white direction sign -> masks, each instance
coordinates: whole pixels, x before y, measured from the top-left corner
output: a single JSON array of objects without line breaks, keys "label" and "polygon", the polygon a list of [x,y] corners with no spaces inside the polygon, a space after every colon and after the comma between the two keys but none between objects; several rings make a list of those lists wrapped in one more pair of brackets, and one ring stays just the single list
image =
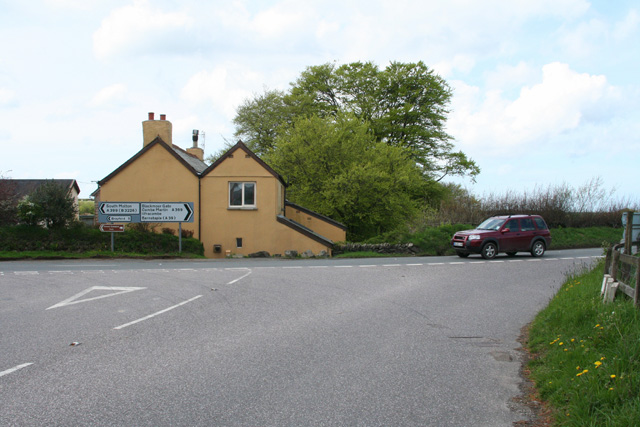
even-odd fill
[{"label": "white direction sign", "polygon": [[106,215],[111,214],[121,215],[122,214],[127,214],[132,215],[140,213],[140,204],[136,202],[101,202],[99,208],[99,212]]},{"label": "white direction sign", "polygon": [[193,222],[193,203],[174,203],[168,202],[164,203],[158,202],[141,202],[141,222]]},{"label": "white direction sign", "polygon": [[[121,287],[99,286],[93,286],[65,300],[46,309],[46,310],[89,301],[110,297],[139,290],[147,289],[144,287]],[[109,293],[89,298],[78,299],[93,291],[110,291]]]}]

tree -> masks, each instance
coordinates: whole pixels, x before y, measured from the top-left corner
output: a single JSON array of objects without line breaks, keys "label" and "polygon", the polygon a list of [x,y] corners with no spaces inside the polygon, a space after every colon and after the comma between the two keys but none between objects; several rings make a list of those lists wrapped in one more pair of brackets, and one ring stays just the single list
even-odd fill
[{"label": "tree", "polygon": [[422,177],[420,168],[410,159],[405,150],[379,141],[372,135],[367,124],[350,114],[339,114],[334,118],[314,116],[299,118],[291,125],[283,129],[275,141],[274,149],[265,156],[265,160],[290,183],[287,193],[288,199],[342,222],[348,227],[350,240],[364,239],[392,229],[415,213],[419,200],[428,196],[428,183]]},{"label": "tree", "polygon": [[445,126],[452,91],[446,82],[423,63],[405,63],[393,62],[382,71],[372,62],[355,62],[339,66],[330,63],[308,67],[292,85],[289,92],[268,91],[247,101],[239,108],[234,122],[236,126],[236,136],[242,138],[252,150],[259,154],[269,153],[274,147],[274,139],[299,118],[317,116],[321,118],[336,117],[342,113],[350,113],[367,125],[377,141],[404,148],[421,167],[425,176],[438,181],[449,175],[469,176],[473,179],[480,171],[476,164],[463,153],[453,151],[452,137],[446,133]]},{"label": "tree", "polygon": [[17,212],[16,208],[17,202],[15,195],[15,183],[10,179],[5,178],[0,172],[0,226],[5,225],[12,225],[17,223]]},{"label": "tree", "polygon": [[246,100],[238,108],[237,114],[233,121],[236,126],[236,130],[235,135],[242,137],[244,143],[255,153],[260,156],[273,149],[276,137],[277,137],[281,128],[291,123],[292,117],[287,106],[285,104],[285,94],[281,91],[269,91],[265,90],[264,94],[255,96],[252,100]]},{"label": "tree", "polygon": [[48,228],[62,228],[72,222],[76,214],[76,209],[74,201],[68,189],[61,185],[53,181],[47,181],[18,204],[18,214],[22,221],[32,225],[43,223]]}]

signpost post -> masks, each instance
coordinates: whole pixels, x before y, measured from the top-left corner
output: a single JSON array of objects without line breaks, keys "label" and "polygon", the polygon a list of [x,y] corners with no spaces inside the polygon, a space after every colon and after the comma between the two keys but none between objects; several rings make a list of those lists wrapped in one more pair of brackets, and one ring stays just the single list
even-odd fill
[{"label": "signpost post", "polygon": [[[117,232],[124,231],[124,224],[110,224],[112,223],[147,223],[151,222],[158,223],[177,222],[179,225],[179,252],[182,253],[182,222],[186,222],[190,223],[194,222],[194,202],[100,202],[98,210],[98,222],[103,223],[99,228],[103,231],[112,231],[112,252],[113,250],[113,232]],[[103,230],[103,226],[111,226],[120,227],[123,229]]]},{"label": "signpost post", "polygon": [[117,232],[124,232],[124,225],[122,224],[100,224],[99,228],[101,232],[110,232],[111,234],[111,251],[114,252],[114,233]]}]

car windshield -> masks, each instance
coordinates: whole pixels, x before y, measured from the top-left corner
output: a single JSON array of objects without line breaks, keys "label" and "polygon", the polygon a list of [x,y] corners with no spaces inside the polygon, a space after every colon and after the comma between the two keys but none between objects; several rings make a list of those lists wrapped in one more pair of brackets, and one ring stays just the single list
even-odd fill
[{"label": "car windshield", "polygon": [[480,224],[477,228],[477,229],[484,230],[499,230],[505,220],[504,219],[496,218],[489,218]]}]

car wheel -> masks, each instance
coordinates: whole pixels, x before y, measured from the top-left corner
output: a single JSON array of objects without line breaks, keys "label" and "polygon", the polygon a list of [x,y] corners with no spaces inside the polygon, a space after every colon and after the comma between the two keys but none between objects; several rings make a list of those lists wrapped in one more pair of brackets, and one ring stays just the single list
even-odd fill
[{"label": "car wheel", "polygon": [[456,253],[459,257],[463,258],[467,258],[469,255],[469,253],[465,252],[461,252],[457,251]]},{"label": "car wheel", "polygon": [[484,259],[494,259],[497,254],[497,248],[496,244],[490,242],[488,243],[487,243],[483,246],[481,254]]},{"label": "car wheel", "polygon": [[538,240],[538,241],[534,242],[533,247],[532,245],[531,253],[533,257],[542,257],[545,251],[545,245],[542,241]]},{"label": "car wheel", "polygon": [[513,257],[515,256],[517,252],[512,251],[510,252],[506,252],[506,253],[509,257]]}]

